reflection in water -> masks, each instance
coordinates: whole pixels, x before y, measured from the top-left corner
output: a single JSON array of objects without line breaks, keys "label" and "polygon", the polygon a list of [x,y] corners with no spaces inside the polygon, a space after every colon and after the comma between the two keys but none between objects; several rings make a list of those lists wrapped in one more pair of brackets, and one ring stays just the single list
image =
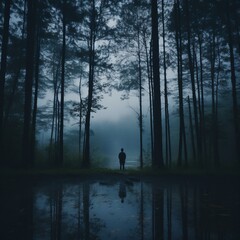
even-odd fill
[{"label": "reflection in water", "polygon": [[1,239],[35,239],[40,240],[51,239],[55,240],[64,239],[68,240],[75,239],[122,239],[166,239],[170,240],[181,239],[201,239],[205,240],[218,239],[240,239],[240,196],[239,183],[214,182],[204,183],[195,182],[190,183],[183,181],[177,183],[157,180],[153,181],[136,181],[120,178],[122,179],[108,179],[103,183],[96,181],[55,181],[54,183],[42,182],[35,185],[19,181],[9,183],[1,188],[2,196],[0,200]]},{"label": "reflection in water", "polygon": [[124,201],[125,196],[126,198],[126,186],[124,182],[122,180],[119,185],[119,196],[121,200],[122,204]]}]

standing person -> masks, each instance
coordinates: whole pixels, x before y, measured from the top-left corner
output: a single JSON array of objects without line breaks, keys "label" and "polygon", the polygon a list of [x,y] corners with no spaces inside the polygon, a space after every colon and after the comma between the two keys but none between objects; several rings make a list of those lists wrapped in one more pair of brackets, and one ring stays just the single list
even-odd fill
[{"label": "standing person", "polygon": [[118,156],[120,165],[120,171],[121,169],[124,170],[125,161],[126,159],[126,155],[123,148],[121,148],[121,151]]}]

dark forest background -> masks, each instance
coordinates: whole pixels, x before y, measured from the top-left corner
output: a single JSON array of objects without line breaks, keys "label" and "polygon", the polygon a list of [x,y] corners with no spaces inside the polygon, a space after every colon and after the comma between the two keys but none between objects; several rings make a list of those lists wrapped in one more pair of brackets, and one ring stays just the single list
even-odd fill
[{"label": "dark forest background", "polygon": [[[37,136],[42,131],[49,131],[49,136],[44,161],[47,166],[60,167],[67,164],[66,148],[67,142],[67,126],[71,118],[77,122],[78,145],[79,149],[76,161],[80,167],[90,168],[93,160],[91,153],[91,114],[105,107],[100,103],[105,93],[109,93],[112,89],[123,92],[123,98],[130,98],[129,91],[136,91],[138,98],[137,121],[139,132],[139,167],[145,166],[143,141],[144,127],[148,124],[150,144],[149,160],[152,167],[184,167],[195,166],[201,168],[235,166],[240,164],[240,119],[239,115],[240,37],[240,2],[236,0],[116,0],[2,0],[0,4],[0,39],[1,57],[0,80],[0,161],[1,167],[16,167],[31,168],[38,165],[43,159]],[[143,106],[146,102],[146,95],[150,114],[148,122],[144,117]],[[178,130],[173,133],[173,116]]]}]

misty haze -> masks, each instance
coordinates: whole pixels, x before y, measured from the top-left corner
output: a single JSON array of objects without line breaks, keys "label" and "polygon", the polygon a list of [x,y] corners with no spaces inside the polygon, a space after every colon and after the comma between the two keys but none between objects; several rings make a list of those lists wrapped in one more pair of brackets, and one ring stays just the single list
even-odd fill
[{"label": "misty haze", "polygon": [[1,231],[0,239],[178,239],[240,239],[239,225],[240,207],[240,104],[240,0],[31,0],[2,0],[0,4],[0,188]]}]

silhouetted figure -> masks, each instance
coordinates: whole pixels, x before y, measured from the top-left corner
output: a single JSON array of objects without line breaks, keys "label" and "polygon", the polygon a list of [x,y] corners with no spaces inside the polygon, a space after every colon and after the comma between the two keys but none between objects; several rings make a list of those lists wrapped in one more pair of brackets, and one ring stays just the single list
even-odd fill
[{"label": "silhouetted figure", "polygon": [[126,187],[124,183],[122,181],[119,186],[119,196],[121,200],[122,204],[124,201],[125,196],[126,198]]},{"label": "silhouetted figure", "polygon": [[123,170],[126,168],[124,168],[126,157],[126,153],[125,155],[124,150],[125,149],[121,148],[121,151],[118,156],[120,165],[120,171],[121,169]]}]

